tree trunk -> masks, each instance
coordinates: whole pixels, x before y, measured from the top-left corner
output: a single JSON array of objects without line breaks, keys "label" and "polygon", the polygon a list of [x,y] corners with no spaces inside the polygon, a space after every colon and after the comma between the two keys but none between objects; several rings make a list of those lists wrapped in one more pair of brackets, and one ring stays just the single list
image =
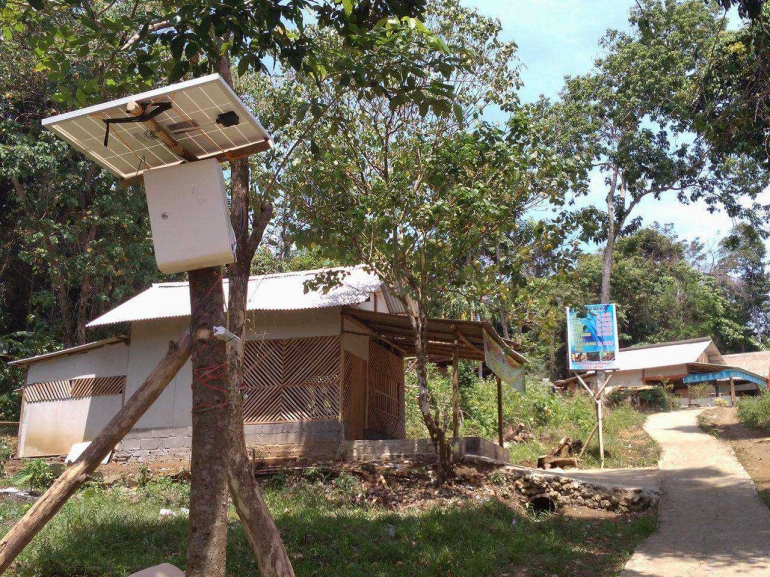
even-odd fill
[{"label": "tree trunk", "polygon": [[428,361],[427,350],[427,317],[421,305],[412,298],[406,298],[411,322],[415,333],[416,368],[418,384],[418,403],[427,429],[433,445],[436,450],[438,467],[437,474],[437,482],[440,486],[448,479],[453,477],[454,473],[451,443],[446,434],[446,428],[442,426],[439,405],[434,402],[434,413],[431,413],[431,398],[428,385],[427,365]]},{"label": "tree trunk", "polygon": [[[253,470],[248,458],[245,438],[242,395],[244,352],[246,333],[246,312],[250,267],[255,251],[272,216],[272,205],[264,200],[261,205],[259,215],[251,231],[249,225],[251,211],[248,158],[231,162],[231,220],[236,239],[236,263],[229,268],[229,320],[228,329],[239,338],[228,349],[230,400],[228,411],[228,434],[230,448],[227,463],[228,483],[231,496],[247,537],[248,542],[256,558],[262,577],[294,577],[294,572],[280,535],[253,474]],[[221,76],[232,86],[232,80],[229,62],[225,54],[218,63],[218,69]]]},{"label": "tree trunk", "polygon": [[615,204],[615,194],[617,187],[619,172],[615,167],[609,191],[606,199],[607,205],[607,243],[603,254],[602,273],[600,295],[600,303],[610,303],[610,296],[611,272],[613,260],[614,246],[618,232],[616,223]]},{"label": "tree trunk", "polygon": [[192,348],[192,340],[189,333],[185,333],[177,343],[171,343],[168,352],[139,388],[93,441],[73,465],[62,474],[44,494],[8,532],[0,542],[0,574],[4,573],[16,557],[67,501],[90,477],[104,459],[131,429],[145,412],[156,400],[189,358]]},{"label": "tree trunk", "polygon": [[186,564],[186,577],[225,577],[227,527],[227,475],[229,392],[226,343],[213,338],[213,326],[226,326],[221,267],[210,267],[189,272],[191,313],[191,332],[195,342],[193,351],[191,485]]},{"label": "tree trunk", "polygon": [[[600,303],[610,304],[611,290],[611,273],[615,241],[619,232],[620,224],[616,223],[615,202],[615,193],[617,189],[619,169],[615,167],[606,201],[607,202],[608,234],[607,242],[603,256],[600,296]],[[598,430],[600,450],[600,468],[604,467],[603,433],[602,418],[603,390],[606,380],[606,371],[598,370],[596,375],[594,393],[596,394]]]},{"label": "tree trunk", "polygon": [[249,243],[249,236],[254,242],[259,240],[272,215],[272,205],[264,202],[254,231],[248,231],[248,163],[245,159],[231,162],[232,192],[232,220],[237,240],[237,263],[231,267],[229,277],[229,330],[240,338],[231,344],[228,352],[231,393],[228,418],[228,433],[230,440],[230,451],[228,459],[228,479],[230,493],[263,577],[294,577],[294,572],[280,535],[255,479],[248,457],[245,439],[242,396],[244,351],[246,335],[246,311],[250,265],[257,242]]}]

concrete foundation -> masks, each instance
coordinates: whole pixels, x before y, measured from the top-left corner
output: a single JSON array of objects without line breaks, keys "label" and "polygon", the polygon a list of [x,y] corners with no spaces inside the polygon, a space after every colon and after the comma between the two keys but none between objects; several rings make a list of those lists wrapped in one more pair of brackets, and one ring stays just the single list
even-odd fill
[{"label": "concrete foundation", "polygon": [[[432,443],[429,439],[400,439],[396,440],[366,440],[346,441],[341,444],[340,455],[341,460],[356,461],[381,460],[408,458],[431,458],[435,456],[435,450]],[[460,457],[471,456],[481,457],[504,463],[509,463],[509,451],[481,437],[463,437],[453,442],[455,454]]]},{"label": "concrete foundation", "polygon": [[[246,445],[252,449],[253,456],[258,459],[305,457],[319,459],[332,459],[337,456],[343,437],[343,425],[338,421],[307,421],[303,422],[293,422],[245,425]],[[191,427],[133,429],[124,439],[117,448],[114,458],[119,460],[142,461],[189,458],[191,445]]]}]

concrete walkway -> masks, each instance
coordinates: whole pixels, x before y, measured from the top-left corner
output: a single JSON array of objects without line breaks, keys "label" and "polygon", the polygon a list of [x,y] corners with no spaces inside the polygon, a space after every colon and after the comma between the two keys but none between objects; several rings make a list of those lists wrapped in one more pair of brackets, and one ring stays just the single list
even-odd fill
[{"label": "concrete walkway", "polygon": [[770,512],[758,496],[755,486],[728,445],[701,431],[697,423],[698,409],[652,415],[644,427],[663,449],[660,466],[663,495],[660,505],[660,521],[658,531],[638,548],[622,572],[620,577],[770,577]]}]

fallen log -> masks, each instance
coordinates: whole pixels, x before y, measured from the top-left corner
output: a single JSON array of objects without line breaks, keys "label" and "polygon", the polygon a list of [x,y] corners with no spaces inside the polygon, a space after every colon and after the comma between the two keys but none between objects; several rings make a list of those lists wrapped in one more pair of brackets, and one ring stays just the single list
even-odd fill
[{"label": "fallen log", "polygon": [[156,400],[189,358],[192,347],[192,340],[189,333],[185,333],[177,343],[171,343],[166,354],[140,387],[92,442],[74,464],[67,469],[0,541],[0,574],[4,573],[18,555],[76,491],[87,481],[103,460],[115,447],[131,429],[146,411]]},{"label": "fallen log", "polygon": [[564,457],[549,455],[541,455],[538,459],[537,464],[537,468],[544,469],[571,467],[577,467],[577,458],[573,457]]}]

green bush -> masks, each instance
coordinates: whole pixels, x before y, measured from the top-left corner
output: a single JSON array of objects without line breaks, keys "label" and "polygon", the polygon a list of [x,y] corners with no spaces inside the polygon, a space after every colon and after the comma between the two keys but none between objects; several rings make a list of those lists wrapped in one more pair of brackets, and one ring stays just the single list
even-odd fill
[{"label": "green bush", "polygon": [[627,404],[637,406],[642,409],[646,409],[656,411],[668,411],[672,410],[678,406],[678,398],[673,392],[673,387],[668,385],[642,389],[635,389],[626,387],[613,389],[606,397],[608,407],[617,407]]},{"label": "green bush", "polygon": [[52,466],[47,463],[44,459],[34,459],[27,462],[24,466],[13,478],[14,484],[39,490],[44,490],[51,486],[55,480],[57,476]]},{"label": "green bush", "polygon": [[750,397],[743,397],[738,400],[737,407],[737,412],[739,420],[744,424],[751,427],[760,428],[770,428],[770,394],[765,393],[758,396]]}]

